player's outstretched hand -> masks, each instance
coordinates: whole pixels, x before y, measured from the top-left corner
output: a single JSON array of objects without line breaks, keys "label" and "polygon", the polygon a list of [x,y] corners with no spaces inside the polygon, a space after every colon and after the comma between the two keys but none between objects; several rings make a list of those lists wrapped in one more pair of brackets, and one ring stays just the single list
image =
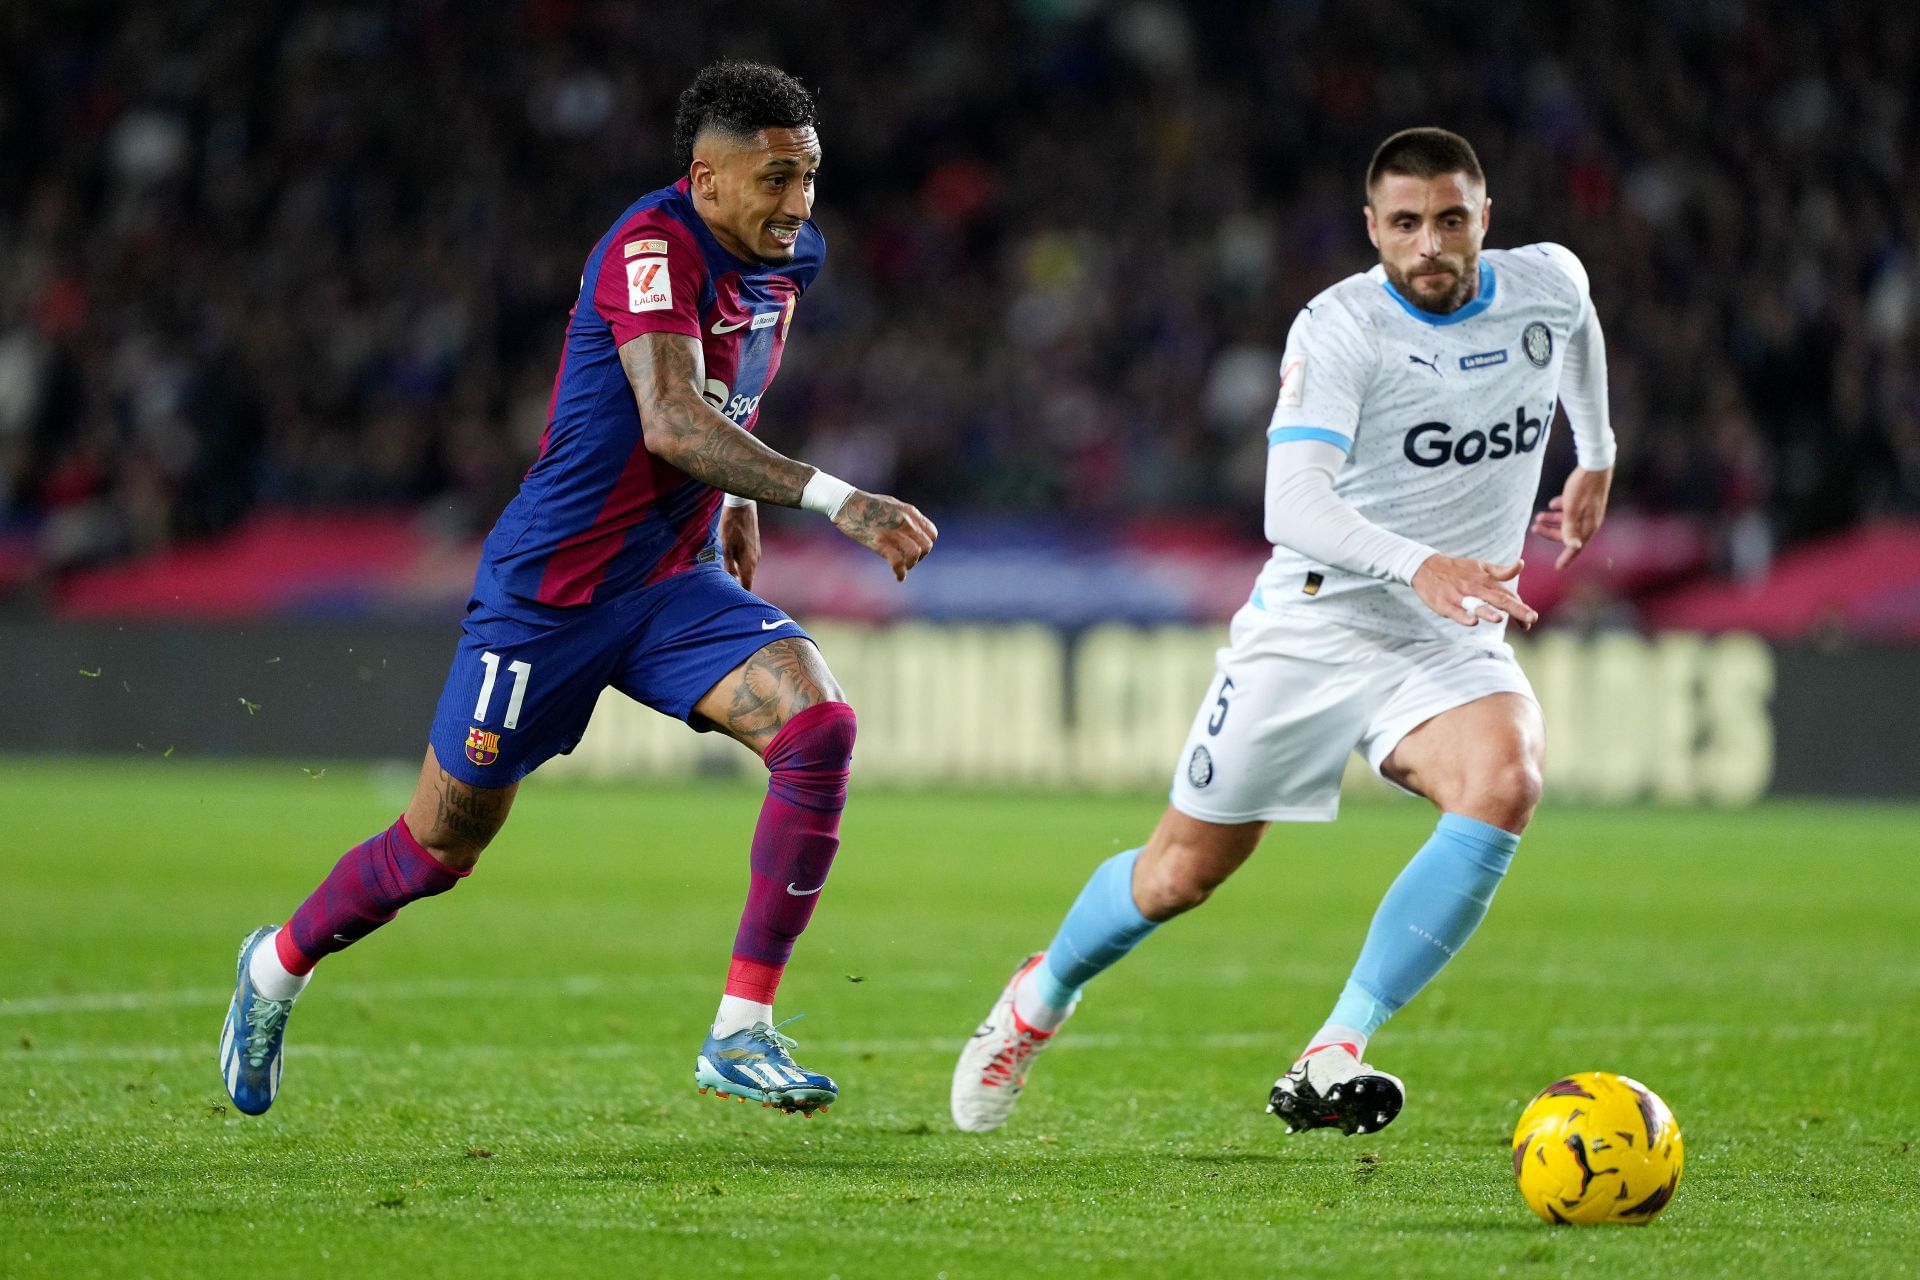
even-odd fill
[{"label": "player's outstretched hand", "polygon": [[1500,623],[1504,614],[1530,628],[1539,615],[1505,584],[1517,578],[1525,563],[1521,559],[1503,567],[1487,561],[1434,554],[1426,559],[1415,573],[1411,585],[1421,600],[1437,613],[1466,627],[1478,626],[1479,622]]},{"label": "player's outstretched hand", "polygon": [[834,518],[834,524],[848,537],[879,554],[894,571],[897,580],[903,581],[908,571],[929,554],[938,535],[936,525],[913,506],[890,496],[855,491]]},{"label": "player's outstretched hand", "polygon": [[1535,514],[1531,532],[1563,545],[1563,550],[1556,559],[1555,570],[1564,570],[1571,564],[1603,522],[1609,494],[1612,470],[1594,471],[1576,468],[1570,473],[1562,494],[1549,499],[1549,510]]},{"label": "player's outstretched hand", "polygon": [[725,506],[722,511],[719,529],[724,569],[738,579],[743,588],[750,591],[761,555],[761,548],[756,505],[750,504],[743,506]]}]

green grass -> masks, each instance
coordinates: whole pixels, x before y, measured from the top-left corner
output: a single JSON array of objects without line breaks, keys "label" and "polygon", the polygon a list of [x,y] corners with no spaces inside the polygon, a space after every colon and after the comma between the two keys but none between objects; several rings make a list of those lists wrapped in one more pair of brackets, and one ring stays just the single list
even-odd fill
[{"label": "green grass", "polygon": [[[846,1100],[810,1121],[695,1096],[689,1074],[732,937],[756,795],[732,786],[635,789],[533,784],[474,879],[326,964],[292,1024],[284,1093],[270,1116],[250,1120],[227,1109],[212,1058],[237,941],[252,924],[283,917],[343,848],[390,820],[402,801],[392,776],[341,766],[312,781],[297,767],[8,762],[0,777],[0,1276],[747,1275],[831,1277],[1718,1276],[1912,1275],[1920,1245],[1920,944],[1915,934],[1916,811],[1775,805],[1744,813],[1545,811],[1481,935],[1445,976],[1376,1040],[1374,1059],[1410,1081],[1410,1108],[1384,1135],[1287,1137],[1261,1110],[1267,1085],[1332,1002],[1377,896],[1431,824],[1413,803],[1357,806],[1335,827],[1284,828],[1217,898],[1097,984],[1006,1130],[984,1138],[952,1132],[945,1111],[952,1057],[1019,954],[1042,943],[1095,860],[1142,837],[1158,799],[856,793],[843,857],[782,994],[808,1061],[837,1075]],[[1561,1072],[1614,1069],[1645,1079],[1671,1102],[1688,1137],[1687,1177],[1672,1208],[1647,1228],[1551,1229],[1532,1219],[1510,1184],[1507,1138],[1524,1099]]]}]

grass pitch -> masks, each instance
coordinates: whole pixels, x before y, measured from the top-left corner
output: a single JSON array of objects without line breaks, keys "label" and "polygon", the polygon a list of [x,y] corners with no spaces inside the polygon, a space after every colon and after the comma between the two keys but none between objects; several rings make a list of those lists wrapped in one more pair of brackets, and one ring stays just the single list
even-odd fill
[{"label": "grass pitch", "polygon": [[[1372,1058],[1409,1081],[1409,1109],[1383,1135],[1287,1137],[1262,1110],[1267,1086],[1332,1002],[1380,893],[1432,824],[1414,803],[1353,807],[1337,826],[1283,828],[1209,906],[1158,934],[1094,988],[1005,1131],[982,1138],[952,1131],[945,1103],[952,1058],[1018,957],[1041,944],[1096,860],[1145,836],[1160,800],[855,793],[840,864],[781,994],[808,1062],[836,1074],[845,1096],[830,1116],[807,1120],[695,1095],[690,1068],[727,959],[758,796],[737,786],[638,789],[530,783],[509,826],[471,881],[325,964],[292,1022],[284,1091],[270,1115],[252,1120],[227,1109],[213,1059],[237,942],[253,924],[282,918],[346,846],[392,820],[411,774],[169,762],[0,765],[0,1276],[808,1276],[812,1277],[1721,1276],[1913,1275],[1920,1243],[1920,946],[1914,886],[1920,817],[1913,809],[1773,805],[1745,813],[1544,811],[1473,947],[1376,1040]],[[1524,1099],[1562,1073],[1590,1067],[1631,1073],[1664,1094],[1687,1134],[1687,1175],[1674,1204],[1647,1228],[1552,1229],[1531,1218],[1511,1184],[1507,1139]]]}]

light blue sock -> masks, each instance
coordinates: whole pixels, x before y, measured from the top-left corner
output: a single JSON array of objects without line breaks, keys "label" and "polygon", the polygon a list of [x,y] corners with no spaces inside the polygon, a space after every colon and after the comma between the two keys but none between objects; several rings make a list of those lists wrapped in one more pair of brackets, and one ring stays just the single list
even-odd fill
[{"label": "light blue sock", "polygon": [[1132,849],[1108,859],[1095,870],[1066,916],[1046,952],[1046,961],[1035,970],[1036,991],[1046,1004],[1061,1009],[1069,1007],[1083,984],[1121,959],[1158,926],[1139,912],[1131,893],[1132,870],[1142,850]]},{"label": "light blue sock", "polygon": [[1375,914],[1359,959],[1327,1022],[1356,1029],[1369,1036],[1418,993],[1466,943],[1481,922],[1519,844],[1520,836],[1470,818],[1448,813],[1441,817],[1433,834],[1391,886]]}]

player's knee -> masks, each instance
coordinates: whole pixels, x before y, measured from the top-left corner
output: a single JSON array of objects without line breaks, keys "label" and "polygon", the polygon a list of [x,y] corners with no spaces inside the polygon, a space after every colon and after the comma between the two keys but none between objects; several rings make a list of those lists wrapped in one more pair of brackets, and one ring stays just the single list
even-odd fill
[{"label": "player's knee", "polygon": [[1488,771],[1479,781],[1476,807],[1486,814],[1485,820],[1504,830],[1519,833],[1528,825],[1541,798],[1543,786],[1540,770],[1532,760],[1520,759],[1503,762]]},{"label": "player's knee", "polygon": [[843,702],[825,702],[812,705],[788,720],[764,751],[764,761],[769,771],[769,796],[822,812],[837,812],[846,805],[857,724],[852,708]]},{"label": "player's knee", "polygon": [[844,763],[850,762],[856,742],[858,725],[856,714],[850,705],[842,700],[817,704],[821,714],[814,727],[809,730],[812,749],[817,758]]},{"label": "player's knee", "polygon": [[463,822],[457,826],[444,822],[426,823],[424,832],[416,831],[416,840],[443,867],[458,874],[470,871],[477,863],[481,854],[498,832],[502,823],[482,824]]},{"label": "player's knee", "polygon": [[765,759],[770,771],[799,768],[818,770],[845,770],[849,766],[857,735],[857,718],[851,706],[841,701],[815,703],[789,719],[769,745]]},{"label": "player's knee", "polygon": [[1163,921],[1191,910],[1205,902],[1222,881],[1206,875],[1199,859],[1181,856],[1181,850],[1176,847],[1166,856],[1144,862],[1138,867],[1134,882],[1135,905],[1148,920]]},{"label": "player's knee", "polygon": [[459,874],[471,870],[504,824],[508,808],[494,799],[494,793],[460,788],[454,783],[442,795],[424,798],[417,796],[404,817],[415,840],[441,865]]},{"label": "player's knee", "polygon": [[472,870],[491,837],[479,842],[452,837],[441,831],[435,831],[419,842],[439,864],[453,872],[462,873]]}]

